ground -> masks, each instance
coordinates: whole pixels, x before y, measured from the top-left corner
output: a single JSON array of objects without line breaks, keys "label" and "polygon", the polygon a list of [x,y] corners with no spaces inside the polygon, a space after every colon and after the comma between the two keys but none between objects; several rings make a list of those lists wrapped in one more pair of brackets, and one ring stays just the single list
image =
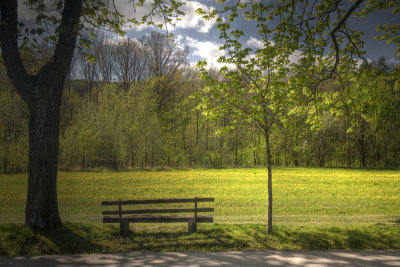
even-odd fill
[{"label": "ground", "polygon": [[[335,169],[327,168],[273,168],[273,184],[274,204],[273,217],[274,233],[267,237],[265,233],[267,186],[267,171],[263,168],[245,168],[243,169],[138,171],[124,172],[60,172],[58,184],[60,215],[66,226],[59,232],[34,233],[23,226],[27,174],[0,174],[0,255],[34,255],[62,253],[96,253],[139,250],[168,251],[220,251],[244,249],[347,249],[400,249],[400,190],[400,171]],[[215,197],[214,225],[201,224],[198,233],[191,235],[187,234],[187,225],[180,224],[156,225],[131,225],[132,234],[125,238],[120,239],[118,225],[103,225],[100,202],[104,200],[191,197]]]}]

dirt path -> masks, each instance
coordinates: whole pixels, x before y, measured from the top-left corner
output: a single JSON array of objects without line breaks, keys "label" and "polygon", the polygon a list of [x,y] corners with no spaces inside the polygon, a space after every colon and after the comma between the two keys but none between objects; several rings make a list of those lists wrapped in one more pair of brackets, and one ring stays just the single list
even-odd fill
[{"label": "dirt path", "polygon": [[61,255],[28,257],[0,258],[0,266],[26,266],[39,267],[46,266],[186,266],[268,266],[266,265],[275,266],[400,266],[400,251],[358,251],[334,250],[332,251],[248,251],[226,252],[207,252],[203,253],[193,252],[168,252],[164,253],[146,252],[137,252],[114,254]]}]

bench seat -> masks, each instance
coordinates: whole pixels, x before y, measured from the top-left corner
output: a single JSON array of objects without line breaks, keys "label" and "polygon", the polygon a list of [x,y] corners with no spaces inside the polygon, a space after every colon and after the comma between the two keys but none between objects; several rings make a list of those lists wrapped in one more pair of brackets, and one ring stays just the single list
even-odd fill
[{"label": "bench seat", "polygon": [[[129,223],[188,223],[188,233],[197,232],[197,223],[213,223],[213,216],[209,214],[207,215],[200,215],[199,213],[207,212],[208,213],[214,212],[214,208],[210,207],[198,207],[198,203],[207,202],[214,202],[214,198],[196,198],[185,198],[179,199],[175,198],[165,199],[153,199],[131,200],[105,201],[100,202],[102,206],[111,206],[118,207],[118,210],[103,210],[103,223],[119,223],[121,236],[125,236],[129,231]],[[160,204],[164,205],[169,204],[175,204],[178,203],[183,203],[194,204],[194,207],[171,207],[157,208],[156,204]],[[121,206],[131,205],[139,206],[152,204],[152,208],[124,209]],[[192,213],[188,215],[185,214],[171,215],[177,213]]]},{"label": "bench seat", "polygon": [[[121,221],[137,223],[161,223],[182,222],[189,222],[190,220],[194,220],[194,216],[182,215],[126,215],[120,219]],[[197,215],[197,222],[206,223],[213,223],[213,216],[201,215]],[[119,223],[120,221],[119,216],[103,216],[103,223]]]}]

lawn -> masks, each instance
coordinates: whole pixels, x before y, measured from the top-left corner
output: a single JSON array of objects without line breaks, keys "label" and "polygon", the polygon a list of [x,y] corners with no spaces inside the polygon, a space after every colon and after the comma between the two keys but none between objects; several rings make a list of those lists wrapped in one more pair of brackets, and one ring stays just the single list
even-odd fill
[{"label": "lawn", "polygon": [[[63,231],[90,242],[80,250],[74,251],[79,247],[73,246],[70,250],[60,247],[56,233],[35,234],[23,227],[25,198],[27,179],[27,174],[0,175],[0,240],[9,245],[0,249],[0,255],[19,255],[49,253],[73,253],[123,251],[138,249],[161,250],[216,250],[273,248],[278,249],[317,249],[350,248],[400,249],[400,171],[335,169],[327,168],[273,168],[273,191],[274,195],[273,212],[274,236],[265,237],[264,231],[266,218],[267,178],[266,168],[247,168],[245,169],[144,171],[122,172],[60,172],[58,183],[59,209],[62,220],[67,223]],[[133,225],[132,229],[137,233],[125,239],[118,238],[118,226],[102,225],[100,201],[104,200],[193,197],[215,197],[214,225],[200,225],[200,232],[193,235],[186,234],[186,225]],[[28,245],[27,252],[19,251],[20,246],[14,244],[12,240],[26,244],[26,237],[40,248],[37,253],[33,247]],[[168,244],[178,242],[176,246],[162,246],[162,239]],[[72,238],[64,233],[64,239]]]},{"label": "lawn", "polygon": [[[264,223],[266,219],[267,195],[267,180],[266,169],[258,168],[249,168],[245,169],[197,170],[186,170],[117,172],[59,172],[58,184],[59,210],[63,220],[75,222],[101,223],[101,209],[100,202],[104,200],[193,197],[215,197],[214,221],[221,224],[232,223],[246,224],[251,223]],[[317,168],[273,168],[274,223],[281,225],[348,225],[355,224],[398,223],[400,219],[400,171],[360,170]],[[23,223],[27,178],[27,174],[17,174],[9,175],[1,174],[0,179],[0,223]]]}]

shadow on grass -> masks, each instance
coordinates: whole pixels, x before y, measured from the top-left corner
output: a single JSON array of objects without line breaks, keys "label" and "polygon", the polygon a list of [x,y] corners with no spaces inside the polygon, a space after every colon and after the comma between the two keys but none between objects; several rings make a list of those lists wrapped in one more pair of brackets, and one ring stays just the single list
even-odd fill
[{"label": "shadow on grass", "polygon": [[265,225],[247,224],[237,225],[233,224],[223,225],[218,224],[202,226],[197,233],[188,234],[186,227],[181,226],[161,227],[131,227],[132,231],[125,237],[119,236],[119,226],[113,225],[67,223],[56,231],[46,231],[35,233],[23,225],[13,224],[0,224],[0,256],[24,256],[58,254],[110,253],[119,252],[144,251],[204,251],[263,250],[267,249],[284,250],[321,250],[344,249],[379,249],[384,250],[393,249],[400,250],[400,227],[396,225],[382,225],[333,227],[313,226],[306,227],[298,226],[274,226],[272,235],[265,235]]},{"label": "shadow on grass", "polygon": [[217,227],[202,229],[195,233],[190,234],[185,230],[175,230],[171,227],[167,233],[165,229],[159,230],[155,230],[137,229],[131,232],[125,237],[120,237],[118,233],[113,233],[114,241],[119,241],[127,248],[127,251],[137,250],[142,251],[213,251],[236,250],[251,247],[244,238],[239,238],[234,236],[224,229]]},{"label": "shadow on grass", "polygon": [[40,232],[38,234],[44,237],[52,243],[53,243],[57,251],[68,254],[85,253],[94,253],[102,250],[102,246],[96,243],[96,228],[92,227],[88,225],[73,223],[65,223],[60,229],[56,230],[52,230]]},{"label": "shadow on grass", "polygon": [[67,223],[57,230],[40,231],[36,233],[25,226],[21,224],[6,224],[0,225],[0,256],[37,255],[62,254],[91,253],[102,250],[101,246],[96,244],[95,241],[94,228],[89,225]]}]

